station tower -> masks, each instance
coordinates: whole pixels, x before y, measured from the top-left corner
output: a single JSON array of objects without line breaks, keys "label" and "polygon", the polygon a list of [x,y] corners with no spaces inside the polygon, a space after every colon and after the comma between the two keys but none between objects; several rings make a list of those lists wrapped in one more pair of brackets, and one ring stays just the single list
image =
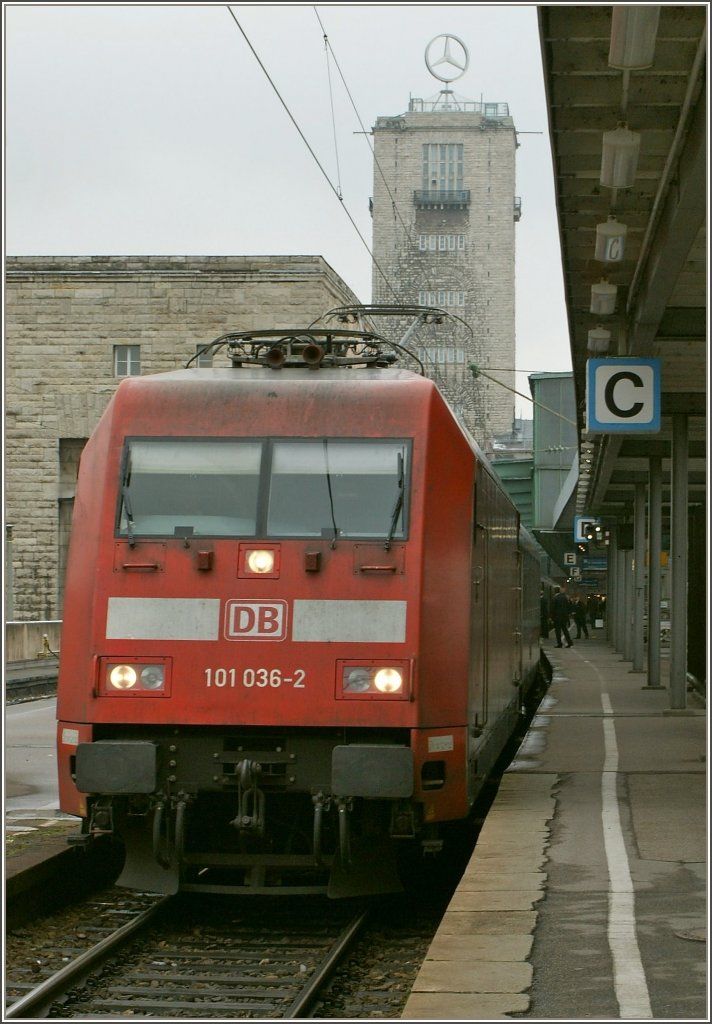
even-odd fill
[{"label": "station tower", "polygon": [[[521,202],[515,195],[516,131],[506,103],[468,100],[457,95],[449,86],[467,70],[469,58],[464,42],[452,35],[440,35],[429,43],[424,55],[428,69],[444,86],[430,99],[411,99],[406,114],[378,117],[374,127],[373,254],[373,303],[396,303],[440,307],[459,319],[419,326],[408,341],[471,433],[486,451],[492,451],[495,436],[510,436],[514,422],[515,350],[515,224],[521,216]],[[394,340],[405,332],[412,318],[388,330]]]}]

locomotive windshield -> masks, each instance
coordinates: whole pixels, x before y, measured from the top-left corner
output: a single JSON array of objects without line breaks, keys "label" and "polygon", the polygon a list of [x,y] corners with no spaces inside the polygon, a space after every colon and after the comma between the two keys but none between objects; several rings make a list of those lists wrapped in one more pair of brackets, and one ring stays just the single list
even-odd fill
[{"label": "locomotive windshield", "polygon": [[119,511],[118,534],[132,539],[138,536],[318,537],[403,539],[405,531],[409,444],[406,440],[346,439],[295,440],[140,439],[127,441]]}]

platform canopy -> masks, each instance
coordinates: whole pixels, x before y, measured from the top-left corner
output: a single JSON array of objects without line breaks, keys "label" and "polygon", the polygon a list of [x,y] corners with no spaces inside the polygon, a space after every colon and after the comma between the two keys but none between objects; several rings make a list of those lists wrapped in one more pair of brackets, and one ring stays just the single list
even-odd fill
[{"label": "platform canopy", "polygon": [[[579,475],[575,511],[620,521],[631,512],[635,482],[647,481],[649,456],[661,455],[664,481],[668,480],[673,413],[688,415],[690,505],[704,504],[706,484],[707,338],[707,119],[706,42],[707,4],[660,6],[658,23],[642,27],[614,25],[614,7],[594,4],[540,6],[538,14],[548,112],[580,443],[591,457],[590,472]],[[616,356],[661,360],[661,430],[651,433],[587,433],[586,396],[587,359]],[[631,186],[602,184],[603,137],[621,129],[616,140],[624,142],[614,159],[626,163],[630,133],[639,136],[639,153]],[[653,53],[651,66],[628,68],[610,65],[612,31],[625,54],[627,42],[619,33],[632,31],[641,38],[652,30]],[[624,258],[606,262],[596,257],[597,225],[626,225]],[[614,313],[591,313],[593,287],[595,292],[596,301],[613,297]],[[600,335],[588,338],[598,327],[611,334],[607,353],[600,350]],[[669,487],[663,484],[664,522],[669,516]],[[651,5],[636,5],[635,9],[657,12]],[[618,256],[616,245],[608,255]]]}]

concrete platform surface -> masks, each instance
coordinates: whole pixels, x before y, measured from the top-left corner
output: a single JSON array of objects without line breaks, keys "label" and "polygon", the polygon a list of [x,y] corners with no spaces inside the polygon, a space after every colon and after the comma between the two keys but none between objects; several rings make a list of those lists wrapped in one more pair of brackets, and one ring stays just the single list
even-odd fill
[{"label": "concrete platform surface", "polygon": [[554,679],[509,770],[504,776],[474,851],[413,986],[401,1017],[413,1020],[489,1020],[518,1018],[536,1020],[709,1020],[707,936],[707,715],[697,695],[691,695],[687,714],[670,714],[668,688],[647,689],[647,676],[634,672],[604,640],[591,638],[559,650],[544,644],[554,668]]}]

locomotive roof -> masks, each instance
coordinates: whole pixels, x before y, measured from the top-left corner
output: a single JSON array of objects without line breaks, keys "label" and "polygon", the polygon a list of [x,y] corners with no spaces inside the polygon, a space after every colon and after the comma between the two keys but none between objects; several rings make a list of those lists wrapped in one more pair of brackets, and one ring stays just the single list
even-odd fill
[{"label": "locomotive roof", "polygon": [[419,381],[431,388],[435,387],[433,382],[412,371],[400,368],[326,368],[312,369],[305,367],[282,369],[252,366],[234,367],[224,367],[179,369],[135,378],[125,378],[134,381],[207,382],[226,381],[231,383],[258,382],[274,383],[295,381],[315,383],[321,381],[337,381],[341,383],[385,381]]},{"label": "locomotive roof", "polygon": [[238,368],[190,368],[149,375],[123,378],[106,412],[120,430],[148,430],[147,424],[160,429],[197,417],[206,424],[211,417],[214,424],[235,413],[236,402],[245,415],[271,421],[279,414],[276,408],[269,410],[275,398],[280,398],[279,409],[291,409],[291,420],[318,422],[319,409],[341,410],[343,417],[390,418],[399,408],[402,423],[429,415],[428,409],[439,408],[445,411],[447,404],[434,383],[429,379],[404,369],[389,368],[345,369],[323,367],[315,370],[306,368],[274,369],[251,366]]},{"label": "locomotive roof", "polygon": [[124,378],[117,391],[116,398],[120,404],[131,400],[131,396],[159,392],[163,401],[170,395],[181,393],[187,397],[203,391],[202,400],[209,400],[210,394],[223,396],[274,391],[295,397],[300,393],[320,393],[325,397],[330,393],[344,393],[361,394],[363,389],[395,388],[400,401],[422,401],[434,393],[440,394],[436,384],[429,379],[406,369],[388,368],[341,369],[324,367],[315,370],[307,368],[274,369],[251,366],[236,368],[189,368],[142,376]]}]

